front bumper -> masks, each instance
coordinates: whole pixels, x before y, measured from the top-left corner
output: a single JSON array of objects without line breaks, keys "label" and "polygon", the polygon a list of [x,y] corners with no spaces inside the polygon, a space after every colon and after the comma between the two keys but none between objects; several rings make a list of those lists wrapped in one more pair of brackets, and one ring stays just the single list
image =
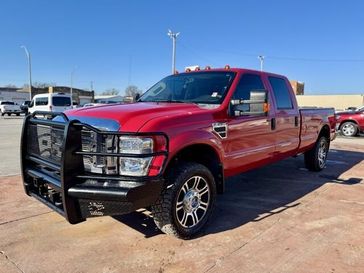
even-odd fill
[{"label": "front bumper", "polygon": [[[164,181],[161,175],[153,177],[133,177],[88,173],[84,171],[81,132],[85,126],[102,134],[107,134],[111,132],[102,132],[76,120],[69,121],[64,114],[47,113],[47,115],[61,115],[66,122],[59,122],[36,118],[37,113],[26,117],[24,121],[21,142],[21,165],[24,189],[27,194],[35,198],[63,216],[71,223],[75,224],[83,221],[88,217],[125,214],[150,205],[156,201],[163,187]],[[58,132],[58,137],[63,135],[62,144],[55,153],[52,149],[39,151],[39,145],[48,145],[52,138],[57,138],[53,134],[54,130]],[[38,127],[42,129],[43,134],[39,135]],[[55,160],[58,151],[59,160]],[[52,141],[53,146],[58,144]],[[35,130],[37,138],[34,138]]]}]

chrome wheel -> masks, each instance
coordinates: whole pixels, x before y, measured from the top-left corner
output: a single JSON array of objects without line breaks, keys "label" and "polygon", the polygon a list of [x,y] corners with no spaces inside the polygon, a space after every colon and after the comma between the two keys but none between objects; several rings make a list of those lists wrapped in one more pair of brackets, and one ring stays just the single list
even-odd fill
[{"label": "chrome wheel", "polygon": [[325,167],[326,160],[327,154],[327,146],[325,141],[321,141],[320,144],[318,152],[318,162],[321,169]]},{"label": "chrome wheel", "polygon": [[356,130],[355,126],[353,125],[355,124],[349,123],[345,123],[342,127],[341,129],[342,133],[346,136],[353,136],[355,134]]},{"label": "chrome wheel", "polygon": [[190,228],[196,226],[204,217],[208,209],[210,201],[210,188],[207,182],[203,177],[199,176],[193,176],[185,182],[178,193],[177,200],[175,208],[176,216],[177,220],[182,227],[186,228]]}]

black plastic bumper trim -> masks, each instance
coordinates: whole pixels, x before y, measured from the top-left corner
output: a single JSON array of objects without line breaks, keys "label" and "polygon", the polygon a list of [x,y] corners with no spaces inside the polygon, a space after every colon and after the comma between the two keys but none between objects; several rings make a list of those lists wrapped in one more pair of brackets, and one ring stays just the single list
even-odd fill
[{"label": "black plastic bumper trim", "polygon": [[40,179],[48,183],[58,191],[60,191],[62,190],[60,181],[44,173],[36,170],[31,169],[27,169],[26,172],[28,175],[36,179]]}]

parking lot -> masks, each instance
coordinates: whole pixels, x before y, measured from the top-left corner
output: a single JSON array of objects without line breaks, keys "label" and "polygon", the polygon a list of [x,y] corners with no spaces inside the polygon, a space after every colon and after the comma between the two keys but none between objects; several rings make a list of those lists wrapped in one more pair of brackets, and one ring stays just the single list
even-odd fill
[{"label": "parking lot", "polygon": [[92,218],[78,225],[70,225],[59,215],[23,193],[19,168],[19,146],[22,117],[6,117],[0,119],[0,272],[209,272],[364,272],[364,137],[346,138],[339,137],[332,143],[326,169],[319,173],[308,172],[304,167],[302,156],[290,159],[228,179],[226,193],[218,197],[217,207],[207,229],[199,237],[189,240],[181,240],[165,235],[158,231],[148,212],[143,210],[127,215],[115,217]]}]

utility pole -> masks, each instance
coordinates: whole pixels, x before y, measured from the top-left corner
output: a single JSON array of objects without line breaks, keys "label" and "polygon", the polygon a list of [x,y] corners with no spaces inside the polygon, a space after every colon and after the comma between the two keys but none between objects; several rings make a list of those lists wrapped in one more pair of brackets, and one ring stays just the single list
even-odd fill
[{"label": "utility pole", "polygon": [[93,91],[93,81],[91,81],[90,84],[91,90],[89,91]]},{"label": "utility pole", "polygon": [[174,33],[170,30],[169,29],[167,34],[172,40],[173,45],[172,52],[172,74],[175,74],[176,68],[175,70],[176,58],[176,40],[178,36],[181,33],[177,32],[179,33]]},{"label": "utility pole", "polygon": [[259,55],[258,58],[260,61],[260,71],[263,71],[263,68],[265,56],[261,55]]},{"label": "utility pole", "polygon": [[23,48],[26,54],[28,62],[29,78],[29,92],[30,100],[32,100],[32,81],[31,64],[31,56],[29,52],[25,46],[23,45],[20,47]]}]

